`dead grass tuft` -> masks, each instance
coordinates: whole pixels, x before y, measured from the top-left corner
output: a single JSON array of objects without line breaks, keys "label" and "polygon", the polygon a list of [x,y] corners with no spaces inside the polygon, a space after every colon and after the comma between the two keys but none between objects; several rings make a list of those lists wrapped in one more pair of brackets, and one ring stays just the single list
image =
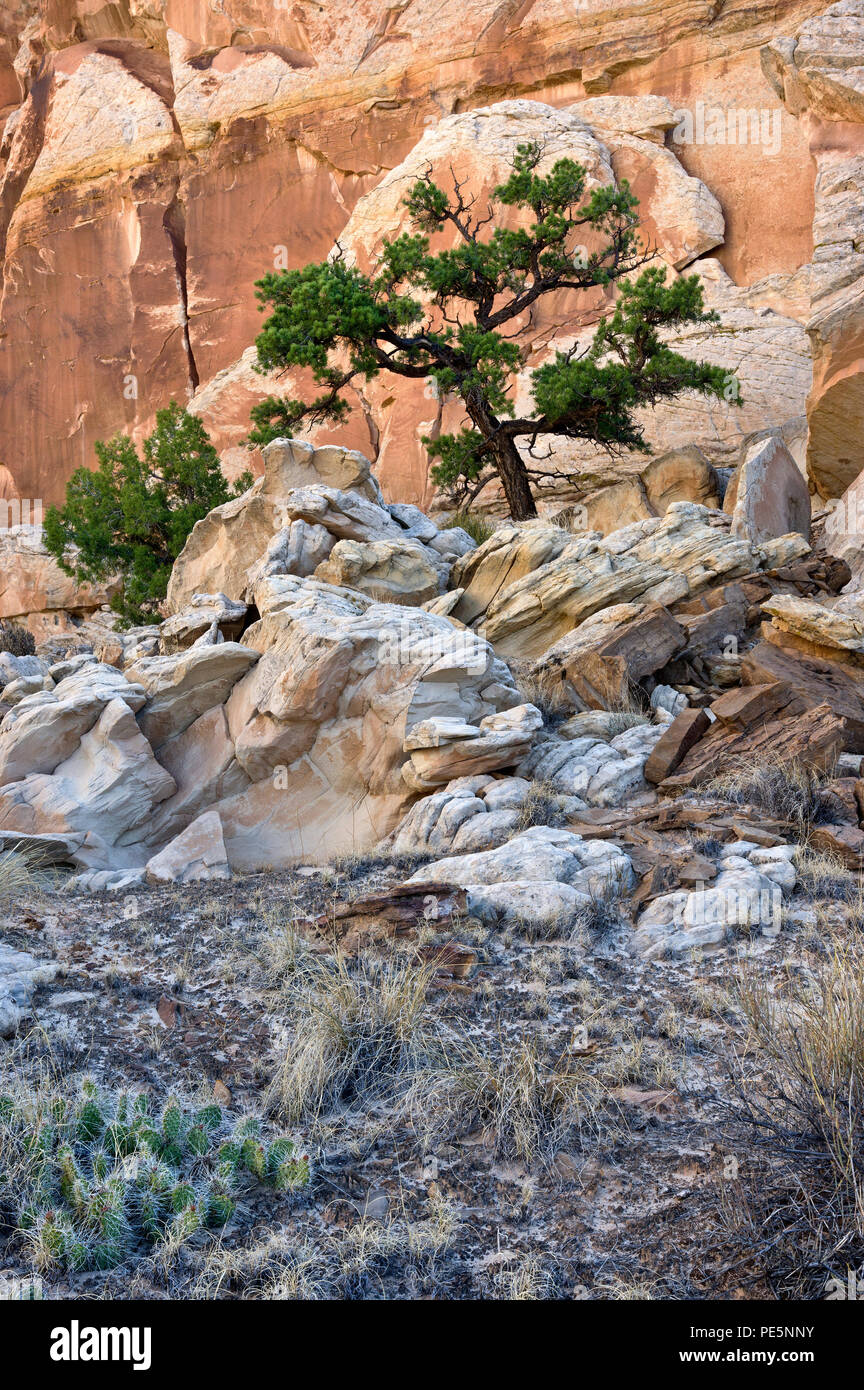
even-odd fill
[{"label": "dead grass tuft", "polygon": [[0,651],[4,651],[14,656],[35,655],[36,651],[35,635],[28,629],[11,622],[2,621],[0,625]]},{"label": "dead grass tuft", "polygon": [[546,726],[552,730],[574,713],[574,705],[567,693],[560,674],[547,671],[535,671],[526,666],[521,667],[516,663],[512,663],[511,667],[519,694],[524,702],[534,705],[542,715]]},{"label": "dead grass tuft", "polygon": [[407,1096],[407,1111],[431,1148],[479,1130],[484,1131],[498,1155],[530,1162],[547,1161],[572,1131],[594,1116],[598,1099],[598,1085],[580,1060],[565,1053],[555,1059],[548,1056],[532,1036],[516,1043],[502,1042],[500,1057],[468,1039],[461,1040],[436,1066],[418,1075]]},{"label": "dead grass tuft", "polygon": [[0,902],[5,903],[15,899],[44,891],[55,883],[55,875],[44,860],[31,851],[24,852],[19,847],[0,852]]},{"label": "dead grass tuft", "polygon": [[738,1129],[756,1159],[750,1167],[745,1219],[737,1227],[759,1245],[752,1257],[764,1266],[773,1288],[783,1297],[820,1297],[829,1278],[864,1261],[864,959],[859,948],[855,954],[836,954],[814,973],[795,975],[780,994],[763,979],[745,977],[740,987],[740,1004],[750,1028],[750,1046],[759,1063],[740,1078],[742,1101],[736,1112]]},{"label": "dead grass tuft", "polygon": [[767,817],[791,822],[800,841],[805,842],[811,827],[832,818],[831,811],[821,789],[825,779],[823,774],[799,762],[767,758],[760,764],[741,764],[714,778],[705,785],[705,790],[734,804],[749,805],[765,813]]},{"label": "dead grass tuft", "polygon": [[797,888],[810,900],[825,900],[850,904],[860,904],[862,899],[862,885],[860,877],[847,867],[839,856],[802,846],[796,854],[796,868],[798,875]]},{"label": "dead grass tuft", "polygon": [[289,976],[282,998],[287,1007],[281,1057],[266,1097],[269,1111],[298,1119],[320,1116],[338,1106],[368,1105],[392,1090],[394,1083],[417,1065],[428,1043],[424,1015],[432,967],[423,968],[399,958],[346,960],[342,957],[309,956],[302,969]]},{"label": "dead grass tuft", "polygon": [[569,819],[562,796],[556,792],[550,783],[545,781],[532,781],[521,807],[517,826],[520,831],[536,826],[560,827],[566,825]]}]

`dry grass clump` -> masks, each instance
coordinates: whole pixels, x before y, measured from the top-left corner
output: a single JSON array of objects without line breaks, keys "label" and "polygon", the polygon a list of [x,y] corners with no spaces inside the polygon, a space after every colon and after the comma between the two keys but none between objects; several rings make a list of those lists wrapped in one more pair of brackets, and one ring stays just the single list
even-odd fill
[{"label": "dry grass clump", "polygon": [[549,1160],[574,1129],[594,1115],[598,1100],[598,1085],[579,1059],[565,1054],[551,1059],[532,1036],[512,1044],[505,1040],[498,1056],[469,1039],[460,1040],[435,1066],[417,1075],[406,1100],[407,1112],[431,1148],[478,1130],[485,1130],[499,1156],[532,1162]]},{"label": "dry grass clump", "polygon": [[332,875],[339,879],[351,882],[362,879],[375,872],[392,868],[407,875],[436,857],[429,852],[417,850],[415,851],[398,851],[371,852],[365,854],[353,853],[335,858],[331,865]]},{"label": "dry grass clump", "polygon": [[832,819],[831,810],[821,790],[825,778],[823,774],[797,761],[784,761],[768,757],[761,763],[738,765],[705,783],[705,790],[734,804],[751,806],[765,813],[767,817],[791,822],[800,840],[805,841],[812,826]]},{"label": "dry grass clump", "polygon": [[797,888],[812,900],[824,900],[849,904],[859,904],[862,898],[862,884],[860,876],[848,868],[839,856],[802,846],[796,854]]},{"label": "dry grass clump", "polygon": [[520,831],[536,826],[560,827],[566,825],[569,819],[563,797],[557,793],[548,781],[533,781],[530,785],[521,806],[517,826]]},{"label": "dry grass clump", "polygon": [[560,673],[547,670],[536,671],[529,666],[513,662],[511,665],[516,685],[523,702],[534,705],[540,712],[547,728],[554,728],[574,713],[574,704],[568,695]]},{"label": "dry grass clump", "polygon": [[390,1092],[398,1079],[417,1066],[428,1045],[428,1029],[424,1021],[427,993],[432,971],[400,958],[346,960],[343,956],[329,957],[309,955],[288,980],[283,994],[287,1009],[281,1058],[267,1093],[268,1110],[297,1119],[319,1116],[339,1106],[368,1105]]},{"label": "dry grass clump", "polygon": [[624,876],[618,872],[608,873],[599,886],[590,889],[587,901],[578,905],[573,911],[570,918],[570,942],[581,940],[589,944],[593,944],[621,929],[625,924],[621,903],[627,894],[627,884]]},{"label": "dry grass clump", "polygon": [[591,893],[587,902],[576,907],[571,918],[571,939],[585,934],[592,939],[602,938],[620,929],[623,924],[620,905],[620,894],[613,888],[605,893]]},{"label": "dry grass clump", "polygon": [[548,1301],[555,1298],[559,1291],[559,1281],[547,1259],[536,1254],[519,1255],[515,1262],[493,1270],[488,1277],[488,1296],[495,1301]]},{"label": "dry grass clump", "polygon": [[[532,945],[540,942],[557,942],[572,940],[572,925],[570,913],[562,910],[552,914],[517,914],[509,926],[504,925],[499,931],[498,942],[506,949],[512,948],[514,941],[521,940]],[[502,917],[502,923],[508,919]]]},{"label": "dry grass clump", "polygon": [[613,738],[636,726],[650,723],[650,716],[640,709],[613,709],[608,710],[612,717],[608,723],[609,739]]},{"label": "dry grass clump", "polygon": [[600,1289],[606,1299],[618,1301],[654,1301],[661,1297],[656,1280],[630,1275],[614,1275],[606,1282],[600,1285]]},{"label": "dry grass clump", "polygon": [[623,694],[620,689],[610,690],[605,699],[605,709],[612,717],[607,723],[608,735],[610,739],[634,727],[651,723],[651,711],[644,708],[644,696],[638,687],[629,681]]},{"label": "dry grass clump", "polygon": [[52,885],[55,876],[45,862],[40,859],[38,855],[23,852],[19,847],[0,852],[0,903],[6,903],[14,899],[40,892]]},{"label": "dry grass clump", "polygon": [[742,1102],[736,1113],[738,1128],[757,1160],[749,1176],[745,1215],[738,1225],[757,1245],[752,1258],[763,1266],[776,1293],[784,1297],[822,1297],[828,1279],[864,1262],[864,959],[859,948],[855,954],[835,955],[814,975],[793,978],[781,995],[773,992],[765,980],[745,979],[740,990],[740,1003],[751,1032],[751,1047],[758,1059],[755,1073],[742,1079]]},{"label": "dry grass clump", "polygon": [[264,935],[261,944],[262,961],[268,983],[279,990],[289,989],[293,981],[300,973],[314,968],[313,953],[307,940],[298,929],[295,921],[290,919],[286,921],[274,920]]},{"label": "dry grass clump", "polygon": [[200,1299],[235,1297],[281,1301],[370,1300],[438,1293],[438,1264],[451,1243],[457,1224],[451,1207],[441,1200],[431,1202],[429,1216],[413,1221],[402,1215],[380,1222],[365,1217],[346,1229],[322,1232],[309,1230],[298,1240],[283,1229],[268,1232],[262,1239],[245,1247],[215,1249],[206,1256],[193,1295]]},{"label": "dry grass clump", "polygon": [[0,622],[0,651],[4,651],[14,656],[35,655],[36,651],[35,635],[28,629],[9,622]]}]

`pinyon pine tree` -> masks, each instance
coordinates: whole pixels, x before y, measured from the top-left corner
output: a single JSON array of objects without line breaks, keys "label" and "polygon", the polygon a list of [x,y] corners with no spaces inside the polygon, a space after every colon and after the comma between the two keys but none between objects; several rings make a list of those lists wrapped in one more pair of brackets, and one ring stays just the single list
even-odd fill
[{"label": "pinyon pine tree", "polygon": [[144,442],[141,458],[132,440],[124,434],[94,445],[99,465],[95,471],[82,466],[69,479],[64,507],[48,509],[43,526],[44,544],[63,570],[80,581],[99,584],[113,579],[120,583],[110,603],[124,625],[158,622],[172,567],[195,523],[212,509],[244,491],[253,481],[251,473],[244,474],[233,487],[223,478],[217,453],[200,419],[172,403],[157,413],[155,430]]},{"label": "pinyon pine tree", "polygon": [[[537,515],[531,484],[551,481],[549,471],[536,468],[538,441],[547,436],[589,441],[614,454],[630,449],[649,450],[634,412],[688,390],[738,400],[725,369],[687,359],[664,344],[662,331],[717,321],[717,314],[705,311],[699,278],[682,276],[667,286],[664,268],[648,267],[637,237],[637,201],[626,182],[586,191],[586,169],[567,157],[557,160],[545,176],[538,172],[543,150],[537,143],[518,146],[508,180],[496,187],[482,217],[472,211],[476,200],[455,177],[451,196],[436,184],[429,168],[403,200],[418,231],[385,241],[376,269],[367,275],[348,262],[340,247],[327,261],[265,275],[256,285],[260,305],[273,310],[256,341],[258,370],[310,369],[322,390],[312,401],[270,397],[253,407],[251,442],[265,443],[306,423],[342,422],[349,411],[344,388],[388,372],[406,378],[434,380],[440,396],[461,397],[467,417],[461,431],[423,440],[434,463],[431,477],[459,502],[471,501],[497,475],[515,520]],[[617,303],[583,350],[561,351],[531,373],[534,410],[518,416],[512,394],[525,352],[515,339],[519,320],[541,298],[554,292],[617,285]],[[429,236],[449,228],[456,234],[453,247],[433,254]],[[519,209],[523,225],[513,228],[497,225],[499,208]],[[597,246],[590,252],[576,244],[585,236]]]}]

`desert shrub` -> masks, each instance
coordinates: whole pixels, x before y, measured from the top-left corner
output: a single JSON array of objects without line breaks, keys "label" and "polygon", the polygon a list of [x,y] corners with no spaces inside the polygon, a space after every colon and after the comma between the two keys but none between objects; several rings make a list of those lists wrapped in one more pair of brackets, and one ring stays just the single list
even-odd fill
[{"label": "desert shrub", "polygon": [[608,733],[610,739],[634,727],[651,723],[650,715],[640,708],[638,697],[634,694],[629,696],[626,702],[616,704],[612,701],[607,707],[612,717],[607,725]]},{"label": "desert shrub", "polygon": [[16,624],[5,622],[0,622],[0,651],[4,651],[16,656],[35,655],[36,647],[34,634],[27,629]]},{"label": "desert shrub", "polygon": [[168,1241],[183,1241],[198,1231],[224,1227],[235,1210],[235,1194],[244,1176],[284,1192],[299,1189],[310,1183],[309,1162],[284,1135],[265,1143],[255,1118],[241,1119],[231,1128],[218,1105],[189,1108],[171,1096],[156,1114],[145,1094],[104,1090],[87,1081],[74,1096],[50,1088],[0,1097],[0,1224],[29,1241],[37,1267],[70,1271],[109,1270],[149,1247]]},{"label": "desert shrub", "polygon": [[706,784],[705,790],[734,804],[749,805],[773,818],[792,822],[799,839],[806,839],[810,827],[833,818],[830,807],[822,793],[824,774],[797,761],[784,761],[768,757],[760,763],[739,765],[716,777]]},{"label": "desert shrub", "polygon": [[364,854],[354,853],[336,857],[331,863],[332,872],[341,879],[352,881],[364,878],[373,873],[392,868],[401,873],[409,874],[422,865],[431,861],[435,856],[429,852],[417,850],[418,851],[387,851],[380,853],[372,852]]},{"label": "desert shrub", "polygon": [[553,1266],[548,1256],[534,1254],[520,1254],[510,1263],[505,1263],[498,1267],[493,1265],[485,1275],[483,1292],[486,1297],[498,1301],[545,1301],[564,1296],[560,1289],[560,1273]]},{"label": "desert shrub", "polygon": [[735,1221],[738,1237],[749,1235],[754,1245],[753,1261],[764,1269],[778,1297],[822,1297],[828,1280],[864,1262],[864,962],[859,954],[833,956],[815,976],[793,976],[781,994],[765,980],[745,979],[740,988],[740,1004],[751,1030],[750,1046],[759,1063],[750,1074],[738,1074],[741,1098],[734,1115],[736,1129],[754,1160],[745,1167],[745,1202]]},{"label": "desert shrub", "polygon": [[254,480],[247,472],[232,487],[224,478],[217,453],[200,419],[173,403],[156,414],[156,428],[144,442],[140,457],[131,438],[121,435],[95,445],[98,468],[80,467],[69,479],[64,507],[48,509],[43,528],[45,547],[65,572],[86,583],[120,582],[110,602],[122,626],[158,622],[172,567],[196,522],[215,507],[242,493]]}]

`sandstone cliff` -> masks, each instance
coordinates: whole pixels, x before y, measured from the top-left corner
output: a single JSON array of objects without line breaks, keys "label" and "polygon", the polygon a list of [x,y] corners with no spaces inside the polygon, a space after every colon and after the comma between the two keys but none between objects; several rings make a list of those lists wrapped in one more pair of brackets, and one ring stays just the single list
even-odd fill
[{"label": "sandstone cliff", "polygon": [[[92,461],[92,442],[120,428],[141,435],[170,396],[195,401],[234,472],[250,403],[263,387],[243,355],[259,324],[252,283],[264,270],[318,258],[351,229],[370,243],[389,226],[393,171],[416,160],[418,141],[447,155],[447,139],[459,138],[469,165],[488,155],[481,138],[470,150],[471,112],[520,99],[535,103],[535,124],[568,125],[601,174],[630,177],[643,202],[645,234],[672,268],[691,264],[705,276],[726,318],[729,367],[750,372],[749,414],[735,422],[692,420],[687,409],[656,427],[661,446],[697,443],[722,464],[756,428],[791,425],[811,400],[810,467],[814,488],[837,494],[861,468],[855,451],[862,415],[860,324],[861,63],[864,11],[859,0],[832,5],[803,0],[661,3],[468,0],[272,5],[256,0],[13,0],[0,18],[0,243],[3,250],[0,446],[19,496],[57,500],[73,467]],[[418,427],[437,412],[437,402],[384,393],[360,403],[348,442],[373,456],[388,495],[427,501]],[[567,305],[558,322],[529,326],[529,347],[542,354],[553,330],[574,333],[603,306]],[[709,127],[717,111],[757,115],[758,137],[719,141]],[[678,129],[683,108],[694,129]]]}]

